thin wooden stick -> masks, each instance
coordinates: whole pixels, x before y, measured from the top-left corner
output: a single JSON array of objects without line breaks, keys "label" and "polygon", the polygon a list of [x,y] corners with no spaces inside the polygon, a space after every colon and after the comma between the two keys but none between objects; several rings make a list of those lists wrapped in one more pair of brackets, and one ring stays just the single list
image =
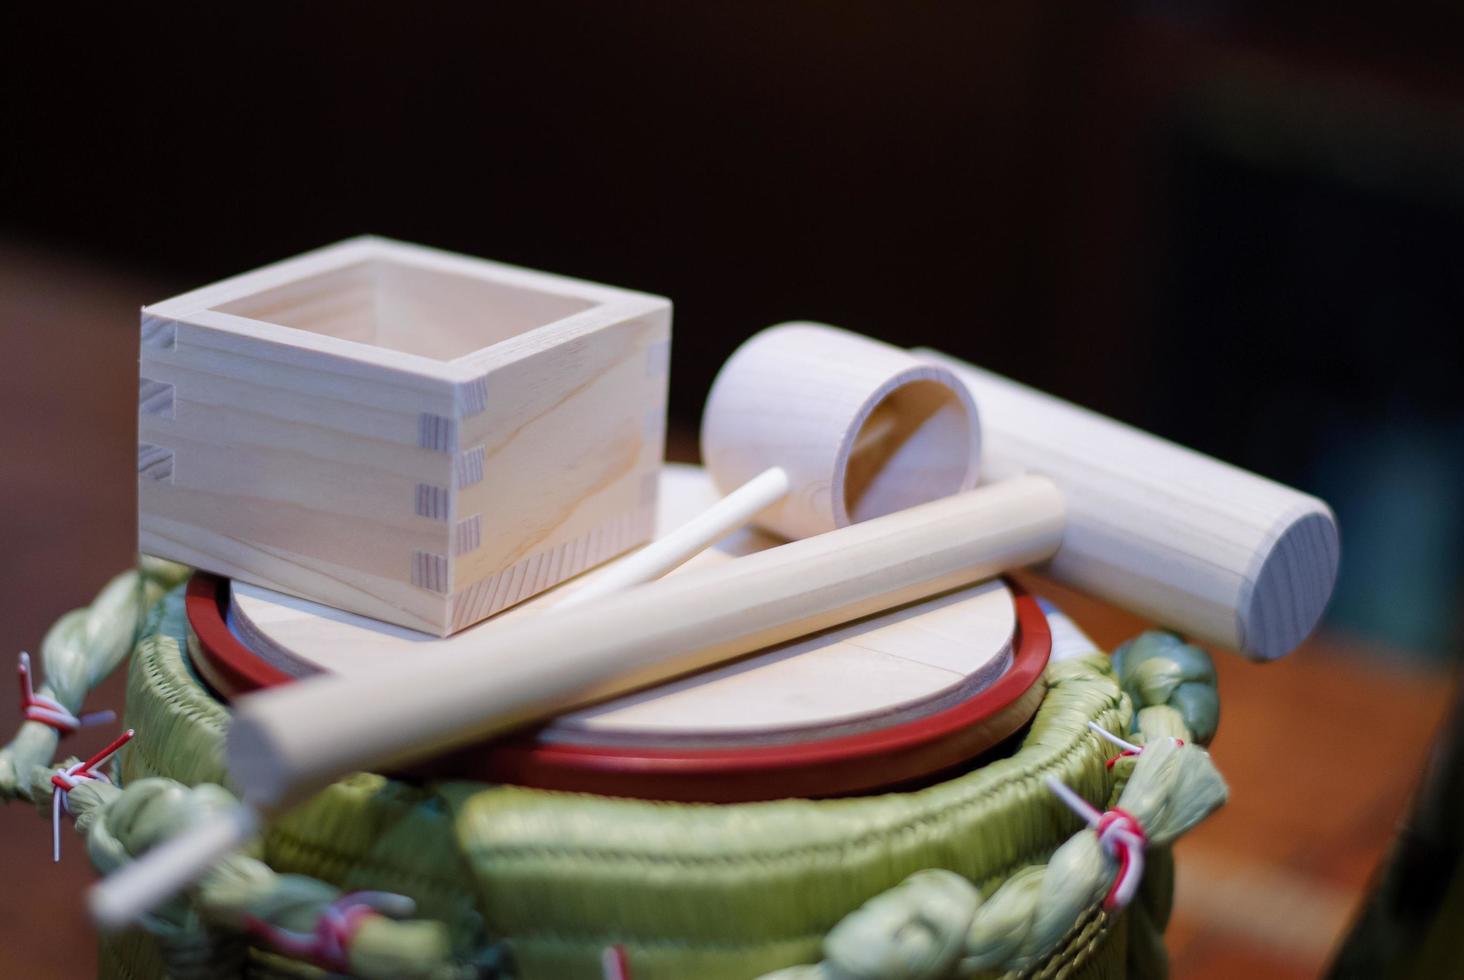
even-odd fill
[{"label": "thin wooden stick", "polygon": [[[760,512],[784,498],[792,486],[786,470],[776,466],[765,470],[684,524],[662,537],[592,574],[586,583],[552,606],[556,613],[582,605],[591,600],[660,578],[735,531],[751,523]],[[870,451],[895,433],[898,420],[893,411],[877,408],[860,432],[851,452],[851,458]]]},{"label": "thin wooden stick", "polygon": [[672,532],[594,574],[584,585],[552,606],[556,614],[630,587],[660,578],[734,531],[746,525],[761,511],[782,498],[789,491],[789,477],[781,467],[773,467],[760,474]]}]

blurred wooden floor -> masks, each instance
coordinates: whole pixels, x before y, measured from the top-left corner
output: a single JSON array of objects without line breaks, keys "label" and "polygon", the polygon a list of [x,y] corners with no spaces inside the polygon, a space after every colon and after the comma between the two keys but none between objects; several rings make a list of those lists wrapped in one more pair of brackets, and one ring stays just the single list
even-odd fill
[{"label": "blurred wooden floor", "polygon": [[[1259,667],[1219,657],[1223,718],[1214,754],[1233,791],[1229,805],[1179,845],[1178,907],[1169,932],[1176,979],[1317,976],[1353,913],[1418,779],[1426,748],[1452,694],[1450,675],[1402,667],[1324,635],[1282,663]],[[5,350],[0,377],[0,639],[0,739],[8,739],[18,720],[8,659],[21,649],[37,651],[45,628],[61,613],[87,601],[107,579],[133,561],[137,307],[195,284],[141,281],[13,243],[0,242],[0,321]],[[21,803],[0,808],[0,977],[73,978],[94,973],[93,939],[82,909],[82,890],[93,879],[78,839],[67,829],[60,866],[50,864],[49,823]],[[1034,580],[1030,584],[1055,598],[1101,645],[1110,646],[1136,633],[1144,624],[1116,610]],[[87,705],[122,707],[119,676],[110,679]],[[107,731],[81,733],[63,750],[84,755],[107,739]]]}]

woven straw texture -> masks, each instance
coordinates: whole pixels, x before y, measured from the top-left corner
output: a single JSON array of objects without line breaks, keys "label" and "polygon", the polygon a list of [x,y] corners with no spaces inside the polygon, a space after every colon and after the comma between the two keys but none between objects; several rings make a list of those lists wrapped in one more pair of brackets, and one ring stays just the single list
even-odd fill
[{"label": "woven straw texture", "polygon": [[[414,787],[366,773],[341,781],[270,826],[263,856],[278,871],[311,875],[342,888],[394,890],[416,898],[420,915],[446,922],[457,945],[504,941],[517,977],[598,977],[602,948],[616,942],[626,946],[636,979],[747,977],[818,958],[824,936],[849,912],[922,868],[949,868],[989,892],[1019,868],[1042,862],[1082,825],[1042,784],[1052,774],[1089,799],[1113,799],[1127,768],[1105,766],[1110,752],[1087,727],[1090,720],[1114,732],[1129,729],[1132,711],[1105,657],[1089,657],[1050,666],[1045,701],[1014,754],[924,789],[849,799],[725,805],[668,804],[466,783]],[[139,732],[121,767],[124,782],[155,774],[190,783],[226,782],[220,745],[229,717],[194,674],[185,651],[190,638],[179,591],[155,607],[130,666],[126,723]],[[1156,849],[1142,895],[1126,914],[1116,917],[1094,910],[1080,920],[1058,950],[1027,974],[1046,977],[1113,977],[1164,972],[1159,934],[1168,911],[1169,853]],[[132,932],[103,943],[103,974],[122,977],[156,975],[157,956],[143,937]],[[250,975],[311,969],[249,955]]]}]

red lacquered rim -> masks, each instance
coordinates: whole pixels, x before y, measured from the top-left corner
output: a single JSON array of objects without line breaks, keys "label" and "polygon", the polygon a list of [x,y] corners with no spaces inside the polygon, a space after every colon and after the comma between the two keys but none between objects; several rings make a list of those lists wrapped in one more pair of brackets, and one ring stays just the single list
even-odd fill
[{"label": "red lacquered rim", "polygon": [[[999,680],[968,699],[932,714],[883,729],[809,742],[734,748],[651,748],[642,746],[581,745],[541,741],[533,730],[454,751],[399,774],[411,778],[462,778],[550,789],[683,802],[745,802],[783,798],[844,796],[906,784],[949,770],[987,751],[1021,728],[1038,708],[1046,690],[1040,681],[1051,652],[1051,633],[1035,598],[1010,581],[1017,617],[1012,666]],[[186,589],[187,618],[199,642],[190,653],[198,671],[225,700],[295,679],[255,656],[227,626],[228,580],[196,572]]]}]

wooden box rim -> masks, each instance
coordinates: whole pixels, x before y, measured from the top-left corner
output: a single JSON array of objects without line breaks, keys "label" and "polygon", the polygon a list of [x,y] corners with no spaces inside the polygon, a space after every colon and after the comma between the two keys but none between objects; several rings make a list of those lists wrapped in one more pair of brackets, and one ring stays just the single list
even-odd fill
[{"label": "wooden box rim", "polygon": [[[371,235],[361,235],[243,273],[141,308],[142,315],[180,321],[227,333],[404,372],[450,383],[463,383],[543,349],[568,342],[613,323],[671,307],[670,299]],[[444,360],[222,311],[218,307],[303,280],[377,260],[590,303],[589,308],[532,328],[451,359]]]}]

